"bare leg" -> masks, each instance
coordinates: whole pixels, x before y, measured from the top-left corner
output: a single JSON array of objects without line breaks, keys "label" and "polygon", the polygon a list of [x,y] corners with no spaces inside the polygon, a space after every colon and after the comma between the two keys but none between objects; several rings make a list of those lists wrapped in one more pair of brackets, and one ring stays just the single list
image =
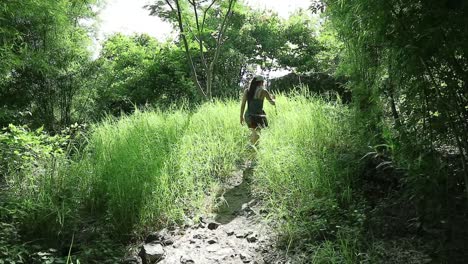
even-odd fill
[{"label": "bare leg", "polygon": [[251,145],[255,146],[258,142],[260,135],[260,128],[256,128],[256,129],[251,128],[251,135],[250,139]]}]

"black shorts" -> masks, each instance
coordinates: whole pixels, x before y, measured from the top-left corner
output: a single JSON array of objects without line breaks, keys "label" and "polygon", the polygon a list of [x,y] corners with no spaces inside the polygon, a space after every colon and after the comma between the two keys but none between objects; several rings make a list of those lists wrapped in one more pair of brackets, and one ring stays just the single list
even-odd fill
[{"label": "black shorts", "polygon": [[268,127],[268,121],[265,114],[261,115],[249,115],[247,118],[246,122],[249,128],[254,128],[252,129],[260,128],[264,128]]}]

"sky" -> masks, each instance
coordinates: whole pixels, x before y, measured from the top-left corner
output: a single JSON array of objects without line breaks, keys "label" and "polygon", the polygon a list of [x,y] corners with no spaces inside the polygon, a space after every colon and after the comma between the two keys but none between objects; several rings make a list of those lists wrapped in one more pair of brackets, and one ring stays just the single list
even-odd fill
[{"label": "sky", "polygon": [[[118,32],[130,35],[136,33],[146,33],[160,40],[164,40],[172,36],[172,27],[167,23],[162,21],[158,18],[153,16],[149,16],[149,12],[143,8],[143,6],[154,1],[148,0],[107,0],[107,4],[101,12],[99,16],[100,23],[98,27],[99,31],[97,38],[97,43],[101,42],[109,35]],[[290,13],[299,8],[307,8],[310,4],[310,0],[245,0],[247,4],[253,7],[263,9],[267,8],[277,11],[279,15],[286,18]]]},{"label": "sky", "polygon": [[[97,58],[103,41],[110,35],[119,32],[127,35],[131,35],[137,33],[146,33],[162,41],[163,41],[175,35],[170,24],[161,20],[157,17],[149,15],[149,11],[142,7],[154,1],[149,0],[108,0],[105,6],[98,16],[98,32],[91,48],[94,58]],[[310,5],[310,0],[243,0],[250,6],[259,9],[270,9],[276,11],[282,18],[287,18],[289,14],[300,8],[308,8]],[[280,71],[270,73],[272,77],[278,77],[287,74],[287,71],[280,70]]]}]

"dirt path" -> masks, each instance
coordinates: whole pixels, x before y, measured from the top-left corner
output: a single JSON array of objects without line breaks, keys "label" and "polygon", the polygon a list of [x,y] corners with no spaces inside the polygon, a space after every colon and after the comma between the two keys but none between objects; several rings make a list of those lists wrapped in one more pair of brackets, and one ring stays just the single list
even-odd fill
[{"label": "dirt path", "polygon": [[143,259],[143,263],[180,264],[194,263],[199,264],[223,264],[254,263],[258,264],[269,263],[289,263],[284,256],[275,249],[275,237],[271,225],[264,220],[265,212],[257,201],[251,196],[250,178],[253,168],[247,164],[235,172],[221,199],[222,203],[215,214],[201,218],[199,223],[186,228],[172,231],[162,231],[148,238],[140,255]]}]

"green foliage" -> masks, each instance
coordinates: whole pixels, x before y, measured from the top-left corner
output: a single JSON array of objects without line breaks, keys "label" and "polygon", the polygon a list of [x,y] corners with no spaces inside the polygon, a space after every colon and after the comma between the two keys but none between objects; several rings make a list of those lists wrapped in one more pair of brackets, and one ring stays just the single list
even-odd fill
[{"label": "green foliage", "polygon": [[117,122],[109,121],[97,127],[90,140],[89,155],[76,166],[88,192],[85,197],[88,208],[94,216],[103,213],[112,220],[112,224],[122,235],[129,234],[132,230],[156,223],[162,225],[181,219],[184,210],[197,206],[197,201],[201,200],[205,191],[210,192],[212,184],[223,179],[232,169],[242,149],[243,132],[234,128],[237,109],[233,102],[203,105],[191,117],[184,111],[164,113],[160,112],[137,113],[129,117],[125,117]]},{"label": "green foliage", "polygon": [[1,161],[0,170],[0,179],[9,181],[13,179],[6,178],[7,174],[11,177],[21,177],[25,175],[32,174],[37,170],[39,170],[40,165],[50,158],[62,155],[63,149],[67,144],[66,138],[59,136],[49,137],[43,130],[43,128],[31,131],[26,127],[18,127],[10,124],[8,128],[3,128],[2,134],[0,134],[0,157]]},{"label": "green foliage", "polygon": [[[28,112],[32,115],[27,119],[37,127],[44,125],[47,129],[53,129],[59,126],[63,127],[71,124],[71,105],[74,94],[79,87],[83,76],[83,66],[89,59],[89,52],[86,48],[89,42],[87,30],[80,26],[80,19],[86,19],[94,16],[91,6],[99,3],[99,0],[72,1],[68,0],[45,0],[37,1],[28,0],[24,1],[7,1],[0,9],[0,16],[2,20],[0,31],[2,35],[0,46],[0,95],[0,104],[8,108],[0,110],[6,112],[10,110]],[[7,115],[7,120],[0,120],[2,128],[12,122],[16,122],[15,115]]]},{"label": "green foliage", "polygon": [[180,163],[180,173],[186,177],[191,178],[196,182],[202,183],[212,178],[224,181],[229,174],[236,168],[233,166],[242,160],[245,147],[246,135],[245,131],[239,128],[237,117],[239,110],[235,101],[231,101],[225,102],[217,101],[215,103],[202,105],[196,113],[191,116],[187,131],[181,140],[178,152],[181,154],[176,158]]},{"label": "green foliage", "polygon": [[[317,37],[320,25],[318,20],[304,11],[299,11],[287,20],[280,18],[277,13],[267,10],[256,10],[249,7],[242,1],[236,2],[229,18],[226,30],[219,46],[217,40],[219,33],[222,17],[218,14],[225,14],[229,1],[213,1],[214,5],[210,6],[211,2],[201,1],[178,1],[182,11],[183,26],[185,31],[184,35],[197,73],[198,79],[202,86],[209,83],[212,77],[213,96],[217,97],[230,96],[236,96],[238,84],[250,73],[259,67],[268,75],[272,70],[284,68],[300,72],[320,71],[319,67],[326,67],[325,63],[319,64],[316,55],[322,50],[322,46]],[[178,23],[175,5],[170,6],[164,1],[158,1],[153,5],[149,7],[152,13],[177,25]],[[205,69],[216,56],[217,59],[212,69]],[[198,23],[193,7],[194,2],[197,9]],[[220,51],[217,56],[218,46]]]},{"label": "green foliage", "polygon": [[[274,56],[279,60],[279,64],[285,68],[290,69],[297,73],[316,72],[321,72],[316,55],[324,49],[318,41],[319,29],[320,26],[317,17],[313,17],[309,14],[302,10],[299,10],[298,12],[290,16],[286,23],[284,30],[284,39],[287,41],[283,48],[282,54],[279,56]],[[275,49],[279,49],[276,45]]]},{"label": "green foliage", "polygon": [[349,90],[345,86],[346,79],[342,77],[338,76],[334,76],[329,74],[320,73],[302,74],[296,74],[292,73],[282,77],[271,80],[269,87],[270,91],[285,93],[291,92],[291,88],[294,92],[294,87],[301,86],[305,87],[311,93],[318,95],[332,98],[338,95],[344,103],[349,103],[351,100],[351,94]]},{"label": "green foliage", "polygon": [[355,162],[359,156],[359,151],[362,140],[353,121],[353,116],[349,109],[339,104],[327,103],[320,99],[296,95],[289,99],[281,97],[277,100],[281,114],[272,119],[270,128],[262,133],[260,146],[257,156],[258,165],[255,175],[256,185],[261,195],[270,203],[268,207],[273,209],[274,216],[284,220],[281,229],[289,246],[296,246],[326,239],[335,239],[343,228],[353,228],[351,232],[359,232],[364,220],[363,209],[354,202],[360,198],[354,196],[354,188],[357,179],[355,175],[359,170],[359,165]]},{"label": "green foliage", "polygon": [[[104,44],[99,58],[96,62],[98,68],[95,85],[95,95],[91,94],[91,98],[94,100],[97,112],[103,114],[107,112],[118,116],[121,111],[129,114],[135,107],[141,107],[147,105],[154,105],[160,107],[168,107],[173,104],[188,101],[194,104],[197,100],[195,88],[190,79],[183,52],[174,45],[159,43],[153,38],[147,35],[136,35],[132,37],[117,34],[109,38]],[[91,99],[85,95],[91,91],[85,91],[82,97],[85,101]]]},{"label": "green foliage", "polygon": [[[467,86],[468,66],[467,47],[468,34],[467,5],[464,1],[339,1],[323,1],[328,5],[325,15],[345,45],[337,73],[349,78],[354,101],[369,134],[369,145],[380,145],[385,158],[376,164],[389,171],[398,171],[396,178],[399,188],[394,195],[389,191],[385,194],[392,203],[413,208],[416,215],[401,225],[409,229],[417,225],[418,232],[426,233],[428,229],[439,230],[441,236],[447,235],[439,249],[441,258],[456,262],[458,258],[463,259],[467,255],[454,250],[464,243],[464,236],[453,230],[461,229],[460,222],[454,219],[465,218],[468,201],[468,172],[467,168],[468,136],[467,119],[468,115]],[[397,218],[409,217],[410,212],[401,212]]]},{"label": "green foliage", "polygon": [[124,117],[116,123],[110,120],[97,127],[91,137],[87,157],[76,166],[76,176],[81,175],[84,189],[88,190],[84,197],[86,206],[92,215],[104,214],[114,228],[124,236],[128,234],[146,217],[161,223],[168,219],[177,219],[181,212],[181,208],[177,206],[181,200],[187,198],[183,195],[191,185],[187,185],[185,179],[171,173],[173,168],[173,148],[183,134],[188,120],[185,114],[178,112],[172,114],[156,113],[136,113],[132,116]]},{"label": "green foliage", "polygon": [[[228,176],[242,156],[246,134],[238,125],[237,115],[238,107],[236,101],[210,103],[201,106],[193,113],[183,110],[136,112],[130,116],[123,116],[119,120],[110,117],[100,124],[93,127],[86,148],[78,148],[70,158],[49,154],[50,159],[41,160],[35,159],[41,167],[18,178],[9,172],[4,191],[0,192],[1,224],[9,227],[0,241],[0,247],[13,243],[18,245],[4,254],[15,254],[16,250],[26,252],[20,256],[32,256],[49,248],[56,248],[60,252],[49,257],[60,257],[62,252],[68,251],[73,236],[74,240],[73,252],[78,252],[74,259],[99,261],[105,255],[103,260],[113,264],[106,254],[115,251],[121,256],[122,246],[115,246],[116,241],[127,241],[152,229],[180,222],[184,214],[191,214],[205,210],[206,194],[211,194],[211,200],[216,198],[216,186]],[[39,132],[27,132],[12,126],[15,135],[8,136],[8,148],[17,137],[19,142],[15,144],[25,148],[24,152],[37,148],[48,153],[54,151],[54,138],[44,136]],[[29,240],[38,241],[34,247],[20,244]],[[38,133],[42,141],[35,138]],[[10,156],[8,162],[15,163]]]},{"label": "green foliage", "polygon": [[[152,5],[147,6],[153,15],[157,15],[163,19],[173,23],[174,27],[178,30],[180,38],[180,43],[185,52],[186,58],[189,66],[192,79],[197,89],[206,101],[213,99],[213,83],[215,75],[214,71],[217,65],[223,45],[230,38],[226,38],[226,32],[231,23],[230,20],[236,8],[237,0],[205,1],[169,0],[164,1],[158,0]],[[193,59],[197,56],[197,62]]]},{"label": "green foliage", "polygon": [[[440,206],[445,207],[443,200],[433,196],[434,200],[426,199],[428,195],[439,193],[443,190],[452,189],[456,185],[464,185],[468,196],[468,172],[466,167],[468,146],[467,107],[467,69],[466,42],[468,38],[466,11],[468,7],[465,3],[453,1],[427,1],[423,3],[416,2],[403,4],[397,1],[360,1],[356,2],[326,1],[328,5],[328,14],[334,26],[347,46],[345,58],[341,66],[342,72],[350,77],[355,103],[365,115],[373,114],[368,122],[371,133],[380,134],[375,141],[381,144],[383,128],[393,122],[395,130],[390,132],[393,138],[385,137],[390,142],[395,142],[394,156],[398,164],[409,171],[410,178],[405,181],[411,196],[416,198],[420,204],[437,202]],[[447,172],[444,168],[447,163],[444,158],[454,154],[459,161],[449,161],[458,168],[454,173]],[[422,214],[429,213],[424,205],[421,209]],[[452,183],[442,178],[454,177]],[[388,119],[382,122],[382,116]]]}]

